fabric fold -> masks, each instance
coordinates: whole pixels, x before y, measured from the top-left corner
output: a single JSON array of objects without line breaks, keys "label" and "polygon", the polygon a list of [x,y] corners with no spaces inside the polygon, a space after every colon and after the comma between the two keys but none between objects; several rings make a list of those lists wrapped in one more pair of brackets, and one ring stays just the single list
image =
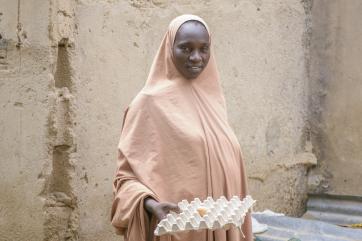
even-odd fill
[{"label": "fabric fold", "polygon": [[219,81],[219,77],[212,48],[210,59],[204,70],[197,78],[190,80],[186,79],[177,71],[172,59],[172,47],[177,31],[182,24],[188,21],[199,21],[209,31],[207,24],[199,17],[192,15],[182,15],[172,21],[153,62],[146,84],[133,100],[127,108],[123,120],[123,126],[118,147],[118,167],[114,184],[114,191],[115,197],[112,208],[112,225],[116,227],[119,233],[125,235],[125,241],[147,241],[148,237],[155,241],[174,241],[178,240],[191,241],[252,241],[250,215],[246,217],[243,227],[244,238],[238,229],[181,233],[178,238],[171,236],[154,237],[146,233],[152,233],[155,226],[155,220],[150,221],[143,207],[143,202],[146,197],[150,196],[161,202],[168,202],[177,203],[184,199],[190,201],[197,197],[201,199],[211,196],[216,199],[223,195],[229,198],[236,195],[242,198],[247,195],[247,189],[245,171],[239,142],[228,122],[225,101]]},{"label": "fabric fold", "polygon": [[[111,223],[116,229],[116,234],[123,235],[126,237],[134,237],[135,240],[146,240],[146,236],[149,234],[150,222],[147,212],[145,211],[143,203],[145,198],[150,197],[158,200],[157,196],[143,184],[139,182],[132,172],[124,155],[119,150],[118,157],[118,166],[116,176],[114,180],[113,187],[114,199],[111,214]],[[129,229],[128,226],[136,227]]]}]

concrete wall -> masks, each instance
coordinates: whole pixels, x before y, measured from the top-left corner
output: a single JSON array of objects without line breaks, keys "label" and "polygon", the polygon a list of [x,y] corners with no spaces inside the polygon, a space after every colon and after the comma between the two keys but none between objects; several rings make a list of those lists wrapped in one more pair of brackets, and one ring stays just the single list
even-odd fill
[{"label": "concrete wall", "polygon": [[[44,218],[41,194],[43,187],[42,168],[49,163],[48,156],[47,122],[48,114],[48,91],[50,64],[48,37],[48,13],[49,3],[41,0],[24,2],[21,7],[20,22],[24,24],[27,34],[27,38],[21,34],[23,43],[21,48],[15,47],[19,43],[16,36],[18,13],[17,1],[0,0],[0,9],[0,62],[0,160],[0,240],[41,240],[43,236],[43,228]],[[46,14],[34,14],[38,11]]]},{"label": "concrete wall", "polygon": [[71,70],[70,53],[67,42],[71,43],[74,30],[71,25],[66,10],[70,8],[69,4],[56,1],[33,0],[29,1],[12,1],[0,0],[0,7],[0,86],[1,116],[0,123],[1,137],[0,188],[1,192],[0,225],[0,240],[65,240],[66,236],[70,240],[75,240],[78,236],[78,226],[77,197],[73,190],[77,185],[76,163],[75,155],[76,149],[72,126],[73,105],[72,101]]},{"label": "concrete wall", "polygon": [[310,180],[312,192],[326,192],[334,194],[340,194],[362,196],[362,191],[362,164],[361,160],[362,154],[362,70],[361,66],[362,46],[362,29],[357,24],[360,20],[362,12],[362,2],[357,0],[341,1],[335,0],[331,1],[319,0],[314,2],[313,13],[313,29],[311,51],[311,99],[310,103],[313,140],[315,151],[320,161],[317,169],[312,171]]},{"label": "concrete wall", "polygon": [[[32,0],[21,1],[20,19],[28,35],[20,49],[16,47],[17,1],[0,0],[0,30],[9,41],[6,59],[0,59],[1,122],[0,129],[2,134],[1,149],[1,190],[6,190],[6,195],[1,197],[0,221],[1,225],[0,240],[119,240],[109,223],[109,215],[112,198],[111,187],[116,161],[116,148],[119,138],[123,110],[132,98],[142,87],[147,76],[150,65],[170,20],[181,13],[193,13],[204,17],[212,31],[217,60],[226,97],[230,121],[240,141],[247,167],[251,194],[258,201],[257,210],[268,208],[296,216],[303,212],[307,189],[307,169],[317,161],[311,150],[320,150],[319,142],[315,140],[315,129],[308,120],[310,104],[309,93],[315,87],[309,85],[309,79],[317,71],[308,67],[315,59],[311,48],[311,1],[235,0],[172,1],[168,0],[50,0],[46,1]],[[315,124],[320,116],[316,115]]]},{"label": "concrete wall", "polygon": [[115,165],[115,150],[120,134],[122,111],[137,92],[141,89],[148,74],[148,70],[170,20],[179,14],[190,12],[204,17],[213,32],[213,39],[223,87],[225,91],[230,119],[240,141],[247,165],[251,193],[258,201],[258,209],[268,208],[294,215],[302,214],[307,187],[307,166],[316,161],[304,132],[307,115],[307,101],[308,81],[306,71],[310,6],[309,2],[291,1],[284,2],[266,1],[105,1],[89,1],[79,1],[76,10],[77,33],[75,39],[74,58],[76,101],[76,128],[78,164],[82,169],[83,189],[78,195],[80,215],[80,236],[87,240],[98,240],[105,237],[113,237],[113,231],[109,225],[109,205],[112,198],[110,185]]}]

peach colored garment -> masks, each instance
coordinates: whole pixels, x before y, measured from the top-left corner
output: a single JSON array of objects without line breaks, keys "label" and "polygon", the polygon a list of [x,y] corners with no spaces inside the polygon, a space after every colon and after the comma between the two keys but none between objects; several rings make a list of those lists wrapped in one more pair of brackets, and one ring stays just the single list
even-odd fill
[{"label": "peach colored garment", "polygon": [[243,228],[245,240],[237,229],[211,231],[191,232],[179,235],[180,240],[168,235],[159,237],[151,235],[155,227],[155,220],[149,220],[143,206],[144,198],[150,196],[159,201],[176,203],[184,199],[191,200],[196,197],[203,199],[209,196],[217,198],[223,195],[230,199],[234,194],[244,198],[247,192],[245,173],[240,147],[237,138],[228,123],[224,97],[219,82],[219,78],[213,52],[206,68],[196,79],[187,80],[178,72],[173,63],[172,56],[172,46],[178,28],[185,22],[191,20],[201,21],[208,30],[206,23],[199,17],[192,15],[182,15],[172,21],[155,58],[148,78],[144,87],[127,108],[124,116],[122,133],[118,147],[119,152],[117,173],[114,182],[114,190],[115,198],[113,203],[111,217],[113,226],[117,229],[119,234],[125,235],[125,240],[136,241],[156,240],[165,241],[183,240],[188,241],[229,241],[252,240],[250,215],[246,219]]}]

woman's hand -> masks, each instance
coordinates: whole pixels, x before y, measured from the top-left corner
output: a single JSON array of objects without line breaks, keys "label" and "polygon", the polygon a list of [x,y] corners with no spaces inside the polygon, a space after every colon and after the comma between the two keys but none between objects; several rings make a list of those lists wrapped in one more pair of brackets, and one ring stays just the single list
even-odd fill
[{"label": "woman's hand", "polygon": [[150,197],[147,197],[144,202],[144,206],[145,208],[148,212],[149,213],[155,216],[159,221],[166,217],[169,212],[171,211],[178,212],[180,211],[178,206],[176,204],[170,203],[162,203],[158,202],[154,199]]}]

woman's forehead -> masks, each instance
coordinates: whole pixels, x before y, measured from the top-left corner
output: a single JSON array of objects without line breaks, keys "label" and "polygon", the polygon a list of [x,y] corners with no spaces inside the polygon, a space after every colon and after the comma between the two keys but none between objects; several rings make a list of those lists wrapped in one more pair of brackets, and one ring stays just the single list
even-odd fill
[{"label": "woman's forehead", "polygon": [[196,40],[208,43],[209,41],[209,34],[205,26],[200,22],[198,21],[192,20],[184,23],[180,26],[176,33],[175,40],[175,42]]}]

